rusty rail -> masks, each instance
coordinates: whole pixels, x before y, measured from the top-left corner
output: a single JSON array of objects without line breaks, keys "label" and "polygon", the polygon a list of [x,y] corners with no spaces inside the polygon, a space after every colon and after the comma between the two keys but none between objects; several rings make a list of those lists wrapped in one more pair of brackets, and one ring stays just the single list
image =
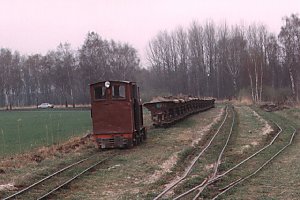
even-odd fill
[{"label": "rusty rail", "polygon": [[19,191],[3,199],[4,200],[12,199],[13,198],[27,191],[36,186],[53,177],[77,165],[78,165],[83,162],[95,156],[93,155],[87,158],[85,158],[79,161],[69,165],[60,170],[55,172],[40,180]]},{"label": "rusty rail", "polygon": [[[93,155],[86,158],[82,159],[63,168],[57,171],[38,181],[19,191],[9,196],[4,198],[3,200],[7,200],[15,198],[20,195],[31,190],[41,184],[47,180],[49,180],[54,177],[55,177],[63,172],[67,171],[69,169],[73,168],[78,165],[87,161],[91,160],[92,158],[96,156],[97,155]],[[95,164],[94,164],[75,176],[62,184],[46,194],[39,198],[37,199],[42,199],[48,196],[58,190],[64,186],[68,184],[83,174],[106,160],[114,156],[116,155],[114,155],[101,160]]]},{"label": "rusty rail", "polygon": [[[190,165],[185,172],[183,176],[171,185],[168,187],[162,192],[157,196],[153,199],[155,200],[158,200],[160,198],[169,191],[177,185],[187,177],[196,163],[199,159],[202,154],[208,149],[214,140],[215,138],[218,134],[225,123],[225,122],[228,117],[228,106],[226,106],[226,114],[222,122],[218,128],[216,132],[213,136],[209,142],[205,147],[194,159]],[[205,184],[205,181],[203,181],[202,184]]]},{"label": "rusty rail", "polygon": [[268,144],[245,159],[223,173],[217,176],[213,179],[211,179],[204,185],[205,184],[200,184],[185,192],[181,194],[175,198],[173,199],[175,200],[179,199],[193,192],[198,189],[202,190],[201,189],[201,188],[206,187],[211,184],[218,180],[222,177],[231,172],[244,163],[257,155],[264,150],[271,146],[278,137],[282,132],[282,128],[275,122],[273,121],[275,124],[279,129],[278,133],[276,135],[269,144]]},{"label": "rusty rail", "polygon": [[[231,172],[244,163],[254,157],[258,155],[259,153],[268,148],[272,145],[282,132],[283,131],[281,127],[276,122],[272,120],[272,121],[279,129],[278,133],[276,135],[271,141],[271,142],[239,163],[233,167],[229,169],[228,170],[212,179],[208,180],[205,184],[202,184],[202,183],[187,191],[174,198],[174,200],[179,199],[193,192],[198,189],[200,193],[209,185],[213,183],[221,178]],[[279,154],[292,143],[292,141],[296,132],[296,130],[294,127],[290,127],[294,129],[294,131],[291,137],[290,142],[275,154],[267,161],[253,173],[245,177],[239,179],[229,184],[223,188],[222,189],[222,193],[220,193],[214,197],[214,199],[218,198],[218,197],[245,180],[253,176],[270,162]],[[194,198],[194,200],[198,198],[200,194],[198,193]]]},{"label": "rusty rail", "polygon": [[220,193],[214,197],[213,196],[213,200],[217,199],[217,198],[231,189],[240,183],[241,183],[246,180],[250,178],[255,175],[261,170],[276,157],[281,153],[289,146],[291,145],[295,135],[297,131],[296,130],[294,127],[290,127],[294,129],[294,131],[290,139],[289,143],[282,148],[268,160],[256,170],[252,173],[231,183],[224,187],[225,190],[224,190]]},{"label": "rusty rail", "polygon": [[84,170],[75,176],[70,179],[66,181],[62,184],[58,186],[49,192],[45,194],[41,197],[36,200],[40,200],[45,199],[51,195],[55,192],[59,190],[65,186],[69,184],[76,179],[82,175],[95,167],[100,164],[109,159],[110,157],[103,159],[98,162],[97,162]]},{"label": "rusty rail", "polygon": [[[219,155],[217,162],[215,166],[214,172],[210,178],[209,180],[214,180],[217,175],[218,169],[221,163],[221,159],[226,148],[230,139],[232,134],[235,121],[235,112],[233,107],[232,106],[233,113],[233,117],[231,126],[229,134],[225,143],[222,149],[222,150]],[[207,187],[209,181],[201,187],[196,195],[193,199],[194,200],[198,199],[203,190]]]}]

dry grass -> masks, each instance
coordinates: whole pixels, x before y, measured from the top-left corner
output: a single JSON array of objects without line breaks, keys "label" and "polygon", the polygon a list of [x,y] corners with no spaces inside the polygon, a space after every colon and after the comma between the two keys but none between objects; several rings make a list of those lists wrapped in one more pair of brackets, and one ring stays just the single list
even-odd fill
[{"label": "dry grass", "polygon": [[69,199],[97,199],[101,196],[102,199],[143,199],[152,198],[154,193],[161,191],[168,182],[172,180],[173,176],[167,176],[173,172],[174,166],[178,159],[178,153],[184,150],[192,144],[194,139],[202,137],[202,133],[196,131],[202,128],[209,125],[218,115],[222,108],[218,107],[202,113],[192,116],[181,122],[167,129],[151,129],[147,132],[149,136],[147,142],[130,150],[123,151],[122,155],[112,160],[110,165],[119,165],[114,169],[107,169],[100,170],[94,173],[87,179],[78,182],[73,186],[78,190],[64,193],[62,198]]},{"label": "dry grass", "polygon": [[72,162],[85,155],[92,151],[95,151],[93,143],[88,136],[82,137],[76,137],[72,138],[68,141],[59,145],[54,145],[50,147],[42,147],[34,151],[29,152],[8,157],[0,161],[0,198],[6,196],[13,191],[20,189],[32,182],[40,179],[47,174],[52,171],[54,171],[61,166],[65,165],[65,163]]},{"label": "dry grass", "polygon": [[[176,166],[182,155],[191,153],[196,140],[203,138],[212,125],[220,116],[221,111],[223,107],[219,106],[218,107],[202,113],[192,116],[185,120],[167,129],[152,129],[149,113],[145,112],[145,124],[150,128],[148,131],[148,140],[141,145],[127,150],[117,150],[121,154],[109,161],[105,166],[99,167],[95,170],[71,185],[68,190],[64,190],[55,198],[62,199],[106,199],[151,199],[162,190],[171,181],[175,179],[178,174]],[[297,199],[300,195],[299,191],[300,185],[299,178],[300,180],[300,150],[296,147],[300,145],[300,138],[296,135],[295,142],[285,153],[280,156],[258,175],[237,188],[226,195],[223,199]],[[91,152],[96,152],[92,146],[94,144],[84,144],[80,147],[76,147],[72,141],[61,148],[56,147],[56,152],[49,149],[41,149],[39,154],[42,158],[44,154],[50,155],[39,162],[34,161],[30,157],[26,157],[27,161],[19,170],[14,162],[18,159],[13,159],[10,166],[6,168],[4,173],[1,173],[1,164],[0,167],[0,185],[5,185],[19,183],[23,183],[17,179],[28,180],[37,179],[38,176],[52,169],[58,168],[63,163],[68,162],[72,162],[82,156]],[[236,108],[238,115],[238,124],[235,132],[229,147],[225,154],[233,160],[226,160],[233,163],[255,151],[263,145],[268,136],[262,134],[262,129],[267,127],[266,121],[261,119],[249,108],[245,106],[240,106]],[[300,111],[296,109],[292,111],[286,110],[275,113],[285,118],[291,115],[296,116],[300,115]],[[300,117],[293,117],[294,124],[300,124]],[[209,171],[212,165],[206,165]],[[197,177],[190,181],[197,182]],[[75,145],[81,140],[76,140]],[[269,113],[270,117],[274,113]],[[284,125],[286,122],[282,120]]]},{"label": "dry grass", "polygon": [[46,159],[54,158],[58,155],[67,154],[73,152],[79,152],[83,149],[94,145],[91,139],[89,134],[85,135],[87,136],[81,137],[74,137],[67,141],[61,144],[49,146],[44,146],[37,149],[33,151],[21,154],[18,154],[14,156],[8,157],[5,158],[0,161],[0,168],[4,170],[8,168],[20,168],[29,164],[36,163],[38,163]]},{"label": "dry grass", "polygon": [[[250,155],[251,154],[259,149],[268,139],[268,134],[272,131],[268,123],[254,111],[248,107],[242,106],[236,108],[237,116],[236,121],[237,123],[234,127],[232,136],[228,146],[225,151],[222,161],[222,163],[219,168],[219,173],[223,172],[227,169],[233,166]],[[211,173],[215,163],[215,160],[210,160],[218,154],[219,150],[217,150],[221,144],[216,140],[207,152],[202,157],[198,164],[200,167],[198,170],[194,169],[193,177],[186,180],[184,185],[176,190],[177,193],[181,193],[201,183],[207,175]],[[215,187],[221,188],[228,184],[234,180],[239,176],[243,176],[247,173],[248,169],[238,169],[241,170],[236,173],[231,174],[229,178],[227,177],[217,182],[216,185],[208,187],[202,194],[202,198],[209,199],[213,197],[215,192],[216,192]],[[218,140],[223,141],[224,143],[224,138],[220,136]],[[250,162],[249,168],[254,168],[250,165],[256,164]],[[227,127],[224,132],[225,133],[230,129]],[[188,199],[192,199],[191,195]],[[239,200],[238,196],[233,196],[238,198]],[[222,199],[224,198],[222,195]]]},{"label": "dry grass", "polygon": [[[300,150],[298,147],[300,144],[300,139],[297,134],[292,145],[276,158],[269,164],[260,172],[255,176],[250,179],[237,187],[227,194],[223,199],[283,199],[294,200],[299,199],[300,194],[299,190],[300,186],[299,178],[300,180],[300,170],[298,166],[300,165]],[[275,121],[281,125],[284,129],[282,136],[277,141],[272,151],[265,155],[265,159],[276,152],[281,147],[280,143],[288,140],[292,130],[289,125],[293,125],[297,128],[299,128],[300,120],[295,118],[291,118],[290,115],[291,112],[299,112],[298,108],[293,110],[287,110],[279,111],[275,113],[267,113],[260,111],[264,116]],[[287,120],[288,117],[292,121]]]},{"label": "dry grass", "polygon": [[[99,199],[100,195],[104,199],[137,198],[142,197],[143,200],[151,191],[158,191],[163,185],[159,177],[164,176],[170,172],[177,161],[177,153],[181,151],[192,144],[193,140],[202,136],[203,132],[196,132],[203,127],[208,126],[218,114],[221,108],[216,108],[193,116],[168,129],[151,129],[149,113],[145,112],[145,123],[149,128],[147,142],[132,149],[117,150],[122,154],[108,162],[106,166],[95,171],[87,177],[80,179],[76,183],[71,185],[71,189],[64,192],[57,198],[82,199]],[[74,138],[64,144],[41,148],[36,151],[25,154],[15,156],[11,158],[3,159],[0,164],[0,171],[3,170],[0,174],[0,185],[6,187],[5,191],[0,192],[0,197],[11,193],[7,187],[10,183],[13,187],[23,187],[29,183],[39,179],[50,172],[60,168],[68,163],[72,163],[85,155],[96,151],[93,144],[88,140],[80,138]],[[155,183],[145,182],[157,171],[157,177],[152,181]],[[103,154],[110,151],[99,152]]]}]

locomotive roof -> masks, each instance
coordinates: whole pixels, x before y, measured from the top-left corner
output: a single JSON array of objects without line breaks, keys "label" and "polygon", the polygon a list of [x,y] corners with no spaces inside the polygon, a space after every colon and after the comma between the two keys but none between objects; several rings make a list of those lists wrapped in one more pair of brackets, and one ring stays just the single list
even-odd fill
[{"label": "locomotive roof", "polygon": [[105,81],[101,81],[90,84],[90,86],[95,85],[101,83],[105,83],[107,81],[115,83],[122,83],[129,84],[134,83],[134,84],[137,82],[129,81],[121,81],[111,80],[107,80]]}]

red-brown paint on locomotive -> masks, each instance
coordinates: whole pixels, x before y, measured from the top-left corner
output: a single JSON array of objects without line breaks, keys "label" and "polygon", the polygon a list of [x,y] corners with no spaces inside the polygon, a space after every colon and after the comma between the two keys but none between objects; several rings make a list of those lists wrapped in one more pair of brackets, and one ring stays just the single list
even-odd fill
[{"label": "red-brown paint on locomotive", "polygon": [[[90,85],[91,103],[91,110],[93,129],[93,136],[99,147],[104,148],[127,147],[131,147],[136,138],[136,134],[140,132],[135,126],[135,117],[134,100],[132,95],[133,87],[136,83],[135,82],[119,81],[108,81],[112,86],[105,88],[105,81],[96,83]],[[124,92],[121,96],[114,97],[114,87],[124,88]],[[98,89],[99,87],[103,96],[96,94],[97,87]],[[145,132],[143,125],[142,123],[140,127]]]}]

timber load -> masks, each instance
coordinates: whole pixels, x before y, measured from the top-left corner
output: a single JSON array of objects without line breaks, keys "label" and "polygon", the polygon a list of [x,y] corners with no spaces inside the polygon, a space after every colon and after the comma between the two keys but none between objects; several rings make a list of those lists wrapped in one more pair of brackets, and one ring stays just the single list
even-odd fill
[{"label": "timber load", "polygon": [[207,110],[214,107],[215,99],[206,100],[194,97],[184,96],[176,97],[170,96],[168,97],[156,97],[151,101],[143,104],[151,113],[151,118],[153,122],[154,127],[167,127],[190,115]]}]

